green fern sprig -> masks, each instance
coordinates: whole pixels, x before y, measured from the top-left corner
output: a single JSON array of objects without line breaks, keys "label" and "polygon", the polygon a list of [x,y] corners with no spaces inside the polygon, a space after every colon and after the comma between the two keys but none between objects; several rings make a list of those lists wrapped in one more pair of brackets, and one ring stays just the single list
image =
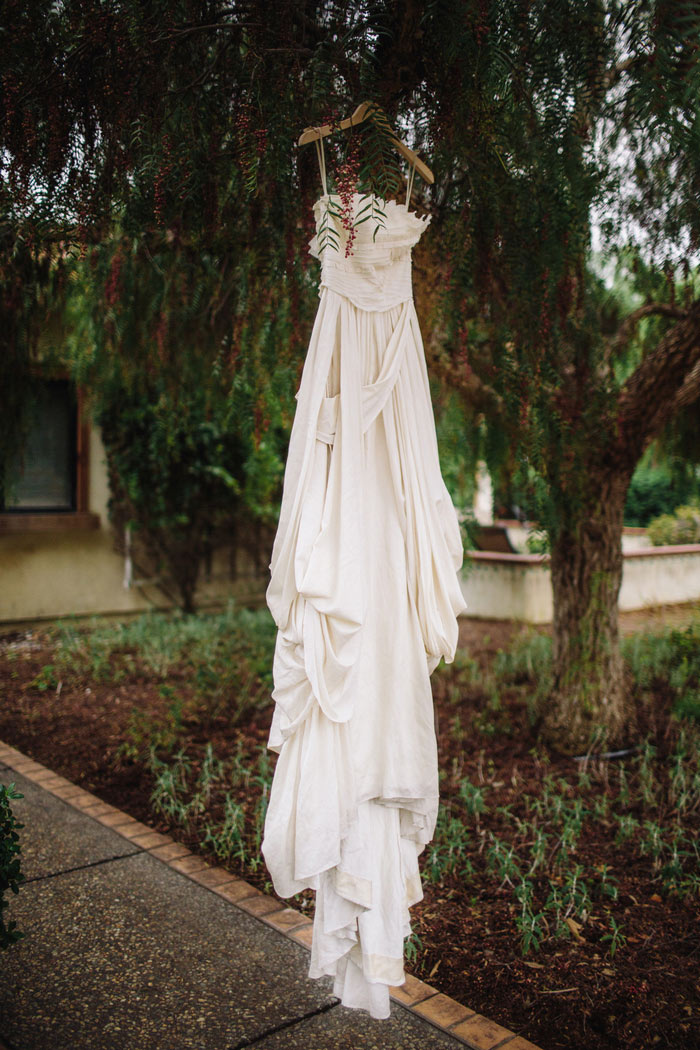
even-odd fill
[{"label": "green fern sprig", "polygon": [[326,200],[324,204],[322,216],[317,235],[317,241],[320,254],[326,247],[330,246],[333,250],[338,251],[340,246],[338,234],[332,223],[329,220],[329,216],[340,217],[340,211],[336,205],[330,200]]},{"label": "green fern sprig", "polygon": [[398,191],[401,185],[401,177],[399,163],[394,143],[395,134],[383,110],[377,104],[372,104],[363,123],[363,163],[360,170],[360,177],[377,195],[386,200]]},{"label": "green fern sprig", "polygon": [[376,240],[377,231],[386,227],[386,213],[375,194],[370,193],[363,196],[362,200],[366,199],[366,203],[358,210],[357,216],[354,225],[358,226],[369,220],[373,220],[375,224],[373,235],[373,241]]},{"label": "green fern sprig", "polygon": [[[375,104],[370,104],[370,108],[363,123],[352,128],[345,144],[346,150],[353,136],[361,136],[363,161],[359,169],[357,187],[361,195],[359,208],[352,222],[352,230],[366,221],[374,222],[373,241],[380,230],[386,228],[386,214],[384,203],[396,193],[402,182],[399,162],[394,145],[395,135],[383,110]],[[328,217],[333,216],[342,222],[343,217],[337,202],[330,195],[325,202],[325,209],[318,228],[317,239],[320,252],[329,245],[336,251],[340,247],[337,233]],[[342,143],[336,143],[332,149],[343,149]]]}]

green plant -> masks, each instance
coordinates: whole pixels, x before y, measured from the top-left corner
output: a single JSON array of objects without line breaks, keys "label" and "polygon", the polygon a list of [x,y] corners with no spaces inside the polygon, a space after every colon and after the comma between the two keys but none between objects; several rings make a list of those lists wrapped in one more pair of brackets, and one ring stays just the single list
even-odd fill
[{"label": "green plant", "polygon": [[653,805],[656,799],[658,791],[658,785],[656,779],[654,767],[654,761],[657,751],[648,739],[645,743],[638,769],[638,777],[642,795],[644,802],[648,805]]},{"label": "green plant", "polygon": [[473,785],[468,778],[464,778],[460,781],[459,790],[459,798],[464,802],[465,808],[467,813],[475,818],[476,827],[478,832],[480,821],[480,814],[485,813],[487,809],[485,798],[485,788]]},{"label": "green plant", "polygon": [[218,859],[245,862],[247,854],[245,839],[245,810],[243,806],[235,801],[229,792],[224,799],[224,819],[219,827],[214,827],[208,823],[205,826],[205,833],[201,845],[210,847]]},{"label": "green plant", "polygon": [[644,835],[639,839],[639,850],[642,855],[647,855],[651,857],[653,862],[654,870],[659,868],[664,849],[663,832],[663,827],[654,821],[645,820],[643,824]]},{"label": "green plant", "polygon": [[471,832],[463,823],[459,817],[452,815],[449,808],[441,803],[439,807],[434,836],[423,855],[423,872],[428,881],[440,884],[449,873],[468,879],[473,873],[473,868],[468,856],[471,839]]},{"label": "green plant", "polygon": [[627,938],[622,932],[623,927],[616,922],[614,916],[610,915],[609,919],[612,932],[606,934],[601,937],[602,942],[610,941],[609,948],[609,955],[613,957],[618,949],[627,943]]},{"label": "green plant", "polygon": [[642,690],[648,690],[661,683],[666,683],[674,695],[674,711],[678,717],[700,722],[700,620],[695,619],[683,630],[668,628],[660,633],[641,633],[625,638],[622,648],[623,654],[632,672],[636,686]]},{"label": "green plant", "polygon": [[490,843],[486,853],[487,869],[495,875],[500,881],[500,888],[507,884],[514,888],[514,880],[522,878],[518,856],[514,844],[505,842],[490,830],[489,835]]},{"label": "green plant", "polygon": [[150,796],[150,803],[155,812],[166,819],[190,829],[193,816],[199,809],[184,801],[189,787],[189,777],[191,770],[191,758],[180,748],[170,765],[167,761],[161,761],[156,754],[155,748],[151,747],[149,757],[149,767],[155,778],[155,783]]},{"label": "green plant", "polygon": [[671,545],[693,544],[700,543],[700,501],[691,504],[677,507],[672,514],[664,514],[650,521],[647,532],[652,544],[656,546]]},{"label": "green plant", "polygon": [[515,643],[505,650],[499,650],[494,660],[493,669],[496,676],[510,682],[519,683],[526,681],[541,682],[544,678],[547,682],[551,677],[551,663],[552,641],[549,636],[534,628],[530,628],[517,637]]},{"label": "green plant", "polygon": [[56,675],[56,669],[53,664],[49,664],[42,667],[40,671],[34,679],[31,684],[35,688],[42,692],[49,690],[54,690],[58,687],[59,681]]},{"label": "green plant", "polygon": [[404,944],[405,958],[410,963],[414,963],[418,957],[418,953],[423,950],[423,942],[419,935],[416,931],[412,931],[411,935],[405,939]]},{"label": "green plant", "polygon": [[221,292],[221,267],[229,265],[234,271],[225,295],[243,296],[258,279],[251,271],[252,259],[245,252],[230,256],[231,245],[226,237],[200,255],[141,225],[128,234],[116,218],[112,233],[92,249],[90,259],[74,262],[67,300],[65,355],[74,379],[86,393],[86,407],[99,427],[106,454],[110,488],[109,514],[120,546],[127,548],[138,575],[149,578],[187,613],[194,611],[201,576],[219,548],[234,555],[248,547],[269,548],[275,519],[293,401],[294,367],[281,364],[280,344],[291,345],[289,304],[283,301],[264,326],[251,325],[237,335],[247,348],[236,366],[240,345],[232,352],[231,303],[224,311],[213,304]]},{"label": "green plant", "polygon": [[600,876],[596,891],[601,897],[608,897],[615,902],[619,896],[619,890],[617,884],[619,880],[610,873],[610,866],[604,863],[598,869]]},{"label": "green plant", "polygon": [[675,476],[670,466],[664,464],[652,465],[650,458],[651,446],[638,465],[632,477],[627,494],[624,512],[624,524],[629,526],[646,527],[653,520],[665,514],[671,515],[677,507],[691,498],[698,486],[698,480],[692,476],[692,471],[686,469],[682,477]]},{"label": "green plant", "polygon": [[628,814],[614,817],[618,824],[618,830],[615,839],[616,845],[627,839],[637,836],[640,822],[634,817]]},{"label": "green plant", "polygon": [[528,552],[535,554],[542,554],[550,552],[550,544],[549,537],[546,530],[533,530],[528,532],[526,542]]},{"label": "green plant", "polygon": [[17,820],[11,808],[11,801],[25,797],[16,788],[15,782],[11,782],[8,786],[0,784],[0,949],[5,949],[26,935],[17,929],[16,922],[12,920],[6,923],[3,914],[9,904],[5,896],[8,889],[17,894],[25,877],[21,870],[21,851],[18,830],[24,827],[23,823]]},{"label": "green plant", "polygon": [[118,764],[122,760],[147,762],[149,754],[159,752],[171,753],[177,745],[181,723],[179,712],[179,705],[175,702],[167,711],[165,717],[133,707],[126,728],[125,736],[115,753],[115,760]]},{"label": "green plant", "polygon": [[523,956],[529,953],[531,949],[538,950],[546,934],[547,923],[544,914],[533,912],[533,884],[522,878],[518,885],[514,887],[514,894],[520,905],[520,913],[515,916],[515,924],[520,933],[521,941],[521,952]]}]

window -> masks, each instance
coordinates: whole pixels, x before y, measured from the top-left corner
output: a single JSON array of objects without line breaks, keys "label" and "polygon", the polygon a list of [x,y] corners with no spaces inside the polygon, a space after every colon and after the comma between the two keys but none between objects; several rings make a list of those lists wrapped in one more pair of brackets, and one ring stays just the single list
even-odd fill
[{"label": "window", "polygon": [[17,531],[26,529],[93,528],[98,526],[100,518],[87,512],[87,428],[81,420],[81,396],[68,378],[45,378],[37,376],[34,380],[30,406],[28,438],[20,454],[7,467],[4,480],[0,479],[0,532]]},{"label": "window", "polygon": [[77,403],[72,385],[66,380],[37,380],[34,385],[34,396],[30,411],[30,428],[27,443],[18,458],[8,466],[6,491],[3,492],[3,512],[56,512],[76,510],[76,455]]}]

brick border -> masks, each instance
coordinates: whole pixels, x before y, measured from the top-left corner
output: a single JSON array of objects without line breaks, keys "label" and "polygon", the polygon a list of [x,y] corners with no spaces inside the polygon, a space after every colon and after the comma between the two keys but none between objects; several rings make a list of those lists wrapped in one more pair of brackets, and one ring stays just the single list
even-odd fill
[{"label": "brick border", "polygon": [[[64,802],[109,828],[182,875],[211,891],[307,949],[311,947],[313,921],[295,909],[264,893],[224,868],[210,864],[203,858],[169,836],[156,831],[0,740],[0,761]],[[391,999],[473,1050],[542,1050],[533,1043],[454,1000],[410,974],[406,974],[406,984],[389,989]]]}]

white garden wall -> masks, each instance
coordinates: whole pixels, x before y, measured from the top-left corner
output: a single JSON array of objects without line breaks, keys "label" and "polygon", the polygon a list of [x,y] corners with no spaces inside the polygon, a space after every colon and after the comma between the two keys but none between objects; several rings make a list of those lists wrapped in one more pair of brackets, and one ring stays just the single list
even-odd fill
[{"label": "white garden wall", "polygon": [[[466,553],[462,579],[462,590],[469,609],[466,615],[483,618],[513,619],[534,623],[551,623],[553,610],[549,555],[511,554],[471,551]],[[642,535],[634,536],[631,531],[626,543],[623,537],[623,576],[619,600],[620,610],[635,610],[653,606],[700,601],[700,544],[662,547],[639,546],[646,539]]]}]

